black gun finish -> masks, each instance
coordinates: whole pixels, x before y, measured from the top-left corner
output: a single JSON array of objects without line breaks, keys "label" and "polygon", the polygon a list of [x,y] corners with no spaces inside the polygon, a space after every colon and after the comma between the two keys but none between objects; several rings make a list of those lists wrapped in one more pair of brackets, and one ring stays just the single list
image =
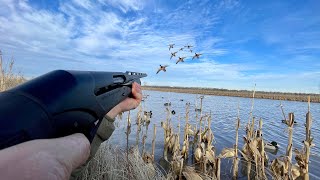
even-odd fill
[{"label": "black gun finish", "polygon": [[91,143],[104,116],[108,112],[115,106],[126,98],[131,95],[132,83],[135,82],[141,84],[140,78],[148,76],[146,74],[129,72],[105,72],[83,71],[78,71],[56,70],[36,78],[9,90],[0,93],[0,149],[4,148],[30,140],[60,137],[76,133],[83,133]]}]

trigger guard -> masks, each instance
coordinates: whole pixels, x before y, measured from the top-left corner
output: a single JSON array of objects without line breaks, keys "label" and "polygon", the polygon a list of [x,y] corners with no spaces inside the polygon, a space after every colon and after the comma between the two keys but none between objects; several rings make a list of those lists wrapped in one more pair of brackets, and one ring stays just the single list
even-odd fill
[{"label": "trigger guard", "polygon": [[87,112],[75,110],[76,111],[70,111],[64,112],[53,117],[56,130],[56,136],[60,137],[76,133],[83,133],[91,143],[93,139],[101,122],[102,121],[96,118],[91,114]]}]

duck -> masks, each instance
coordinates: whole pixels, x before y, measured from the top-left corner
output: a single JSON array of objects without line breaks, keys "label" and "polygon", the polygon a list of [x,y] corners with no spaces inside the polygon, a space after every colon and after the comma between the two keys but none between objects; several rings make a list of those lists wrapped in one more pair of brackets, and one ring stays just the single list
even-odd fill
[{"label": "duck", "polygon": [[[287,124],[288,120],[282,120],[282,123]],[[297,124],[297,121],[294,120],[294,124]]]},{"label": "duck", "polygon": [[160,67],[157,72],[156,74],[157,74],[161,71],[167,72],[166,71],[166,67],[168,67],[168,65],[162,65],[164,66],[160,65]]},{"label": "duck", "polygon": [[193,47],[192,45],[185,45],[187,46],[183,46],[189,49]]},{"label": "duck", "polygon": [[177,113],[173,110],[171,111],[172,115],[175,115]]},{"label": "duck", "polygon": [[171,61],[172,57],[176,57],[176,53],[178,52],[171,52],[171,56],[170,59]]},{"label": "duck", "polygon": [[173,49],[175,44],[171,44],[167,45],[169,46],[169,52],[172,47]]},{"label": "duck", "polygon": [[144,111],[144,115],[145,115],[151,118],[152,116],[152,111],[147,112],[149,111]]},{"label": "duck", "polygon": [[270,142],[265,144],[264,148],[267,150],[275,150],[279,149],[279,146],[277,142],[273,141]]},{"label": "duck", "polygon": [[193,60],[195,58],[199,59],[199,57],[203,54],[197,53],[196,52],[192,59]]},{"label": "duck", "polygon": [[179,51],[183,51],[184,48],[180,48]]},{"label": "duck", "polygon": [[171,106],[171,102],[167,103],[164,103],[164,106]]},{"label": "duck", "polygon": [[180,101],[185,101],[182,99],[180,99]]},{"label": "duck", "polygon": [[179,58],[176,62],[177,65],[179,62],[184,62],[184,59],[187,57],[179,57]]}]

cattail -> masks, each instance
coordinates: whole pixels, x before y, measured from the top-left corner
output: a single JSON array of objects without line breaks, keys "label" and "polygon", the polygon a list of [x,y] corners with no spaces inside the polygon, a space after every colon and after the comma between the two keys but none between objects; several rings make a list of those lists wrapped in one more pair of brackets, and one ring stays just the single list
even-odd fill
[{"label": "cattail", "polygon": [[238,175],[238,161],[239,163],[238,154],[238,132],[240,125],[239,110],[239,103],[238,105],[238,114],[236,126],[236,141],[234,149],[235,151],[235,156],[233,162],[233,179],[237,179]]},{"label": "cattail", "polygon": [[153,132],[155,133],[153,133],[152,148],[152,157],[154,163],[155,155],[154,157],[155,151],[155,146],[156,132],[156,126],[154,123],[154,131]]},{"label": "cattail", "polygon": [[286,155],[288,158],[285,164],[286,164],[287,167],[288,165],[288,174],[284,175],[287,176],[291,177],[291,171],[292,163],[291,165],[292,159],[292,149],[293,145],[292,140],[293,133],[294,117],[294,113],[289,113],[289,119],[286,123],[288,127],[288,135],[289,133],[288,140],[288,144],[286,152]]},{"label": "cattail", "polygon": [[309,179],[309,166],[310,150],[310,146],[311,148],[313,138],[311,138],[311,132],[312,118],[310,110],[310,96],[308,96],[308,111],[306,115],[306,139],[304,143],[305,147],[305,153],[306,163],[305,167],[306,173],[304,175],[304,179]]},{"label": "cattail", "polygon": [[261,160],[260,164],[261,162],[261,173],[263,174],[260,174],[260,178],[264,177],[262,178],[267,179],[266,177],[264,164],[265,158],[264,143],[262,136],[262,127],[263,123],[262,119],[260,119],[259,124],[259,133],[258,137],[259,136],[258,138],[260,139],[259,143],[260,141],[260,148]]},{"label": "cattail", "polygon": [[215,174],[217,178],[217,180],[220,180],[220,169],[221,159],[218,157],[216,160],[216,164],[215,162],[216,165]]}]

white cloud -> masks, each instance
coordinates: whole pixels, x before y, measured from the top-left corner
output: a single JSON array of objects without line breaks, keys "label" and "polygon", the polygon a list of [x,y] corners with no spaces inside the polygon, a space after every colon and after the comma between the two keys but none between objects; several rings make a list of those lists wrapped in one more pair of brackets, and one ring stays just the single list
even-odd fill
[{"label": "white cloud", "polygon": [[[240,4],[236,1],[222,1],[219,5],[205,6],[206,1],[201,1],[203,9],[191,8],[195,1],[189,1],[183,4],[173,11],[158,10],[152,17],[142,13],[147,2],[139,0],[100,0],[96,3],[86,0],[60,1],[58,10],[36,9],[31,6],[27,0],[2,0],[0,6],[5,10],[0,13],[0,48],[7,56],[14,55],[18,65],[27,76],[35,76],[57,68],[70,69],[116,71],[126,71],[126,70],[147,72],[149,76],[144,81],[151,83],[164,85],[169,82],[173,85],[218,87],[223,88],[249,87],[253,81],[261,82],[275,79],[277,77],[289,78],[280,74],[257,73],[254,77],[244,73],[262,68],[255,65],[232,63],[224,63],[213,59],[232,53],[229,49],[220,46],[221,42],[227,44],[226,39],[222,37],[207,37],[205,33],[210,33],[219,21],[219,12],[236,8]],[[192,61],[189,57],[186,63],[175,64],[175,60],[170,60],[170,53],[167,46],[170,43],[175,43],[177,47],[173,51],[187,44],[195,45],[195,52],[203,53],[201,59]],[[155,75],[159,64],[169,64],[168,72]],[[135,11],[134,15],[128,17],[124,14],[130,11]],[[180,53],[179,56],[192,56],[189,52]],[[300,76],[310,78],[314,75],[305,74]],[[114,7],[111,11],[109,6]]]},{"label": "white cloud", "polygon": [[101,3],[105,4],[109,4],[116,8],[119,8],[122,12],[126,13],[130,10],[134,10],[135,11],[140,10],[144,7],[144,3],[146,3],[142,0],[97,0]]}]

